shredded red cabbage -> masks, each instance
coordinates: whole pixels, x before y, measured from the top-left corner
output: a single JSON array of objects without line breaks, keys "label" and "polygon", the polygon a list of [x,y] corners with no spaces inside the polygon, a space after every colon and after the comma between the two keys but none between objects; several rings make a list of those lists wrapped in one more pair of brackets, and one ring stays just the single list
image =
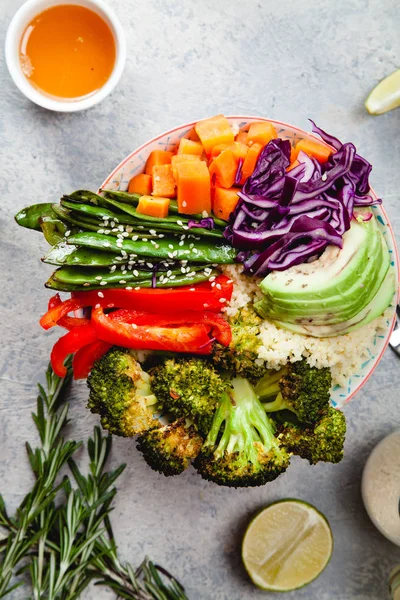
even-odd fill
[{"label": "shredded red cabbage", "polygon": [[214,219],[211,217],[207,217],[205,218],[204,218],[199,221],[193,220],[189,220],[187,225],[189,229],[194,228],[200,228],[212,230],[215,226]]},{"label": "shredded red cabbage", "polygon": [[[311,121],[314,132],[334,149],[327,162],[321,164],[302,151],[298,156],[299,165],[286,172],[290,163],[291,145],[288,140],[276,139],[269,142],[260,153],[254,172],[246,181],[238,195],[240,200],[223,235],[240,251],[236,260],[245,264],[246,273],[263,276],[272,270],[284,270],[296,264],[304,263],[312,257],[320,255],[329,243],[342,247],[342,236],[350,227],[354,207],[380,204],[382,200],[375,200],[370,196],[369,175],[372,167],[369,162],[357,154],[355,146],[351,143],[342,144],[337,138],[329,135]],[[365,220],[372,218],[372,213],[367,213]]]}]

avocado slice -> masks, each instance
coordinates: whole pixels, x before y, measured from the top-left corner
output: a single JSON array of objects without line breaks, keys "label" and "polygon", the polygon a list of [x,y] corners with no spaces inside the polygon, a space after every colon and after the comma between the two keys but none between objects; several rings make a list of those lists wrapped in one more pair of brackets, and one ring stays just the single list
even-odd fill
[{"label": "avocado slice", "polygon": [[394,269],[391,266],[378,292],[368,305],[354,317],[344,322],[330,325],[298,324],[275,321],[277,326],[295,333],[321,338],[326,337],[332,337],[340,335],[344,335],[369,323],[383,314],[393,301],[396,288],[396,278]]},{"label": "avocado slice", "polygon": [[259,284],[264,294],[264,298],[255,304],[255,308],[262,317],[286,323],[322,326],[337,324],[350,320],[357,315],[368,305],[378,292],[389,269],[390,259],[386,243],[374,217],[368,222],[353,220],[349,231],[344,234],[342,250],[330,245],[316,261],[295,266],[285,271],[271,273]]}]

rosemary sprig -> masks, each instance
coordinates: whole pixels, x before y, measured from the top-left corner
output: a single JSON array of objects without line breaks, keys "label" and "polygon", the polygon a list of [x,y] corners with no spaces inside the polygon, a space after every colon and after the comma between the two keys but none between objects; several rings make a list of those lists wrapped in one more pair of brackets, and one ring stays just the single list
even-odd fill
[{"label": "rosemary sprig", "polygon": [[[14,577],[29,572],[33,600],[76,600],[91,582],[112,588],[119,598],[138,600],[187,600],[184,589],[167,571],[146,559],[136,570],[120,561],[109,517],[116,492],[114,483],[124,469],[125,464],[110,472],[106,472],[106,464],[111,448],[111,436],[103,437],[99,427],[95,427],[93,437],[88,439],[89,471],[85,476],[78,467],[72,456],[83,443],[64,440],[60,433],[68,422],[68,404],[62,404],[71,378],[71,364],[67,362],[68,376],[64,379],[57,378],[49,365],[46,375],[46,391],[40,384],[36,413],[31,414],[40,437],[40,446],[34,449],[26,445],[30,465],[35,477],[34,487],[24,498],[14,517],[8,515],[4,501],[0,494],[0,526],[8,533],[0,544],[1,561],[0,568],[0,599],[22,584],[24,580],[14,582]],[[68,464],[70,474],[59,481],[61,470]]]}]

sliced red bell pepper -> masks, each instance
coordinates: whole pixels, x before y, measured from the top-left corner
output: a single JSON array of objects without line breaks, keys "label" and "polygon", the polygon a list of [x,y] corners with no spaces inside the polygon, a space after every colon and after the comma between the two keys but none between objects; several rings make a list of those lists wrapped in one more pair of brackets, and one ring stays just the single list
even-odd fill
[{"label": "sliced red bell pepper", "polygon": [[183,311],[178,314],[160,313],[151,313],[126,309],[121,309],[108,314],[110,319],[132,324],[133,323],[139,326],[145,325],[163,327],[167,326],[172,327],[193,324],[199,325],[204,324],[212,327],[211,334],[217,341],[226,346],[230,344],[232,337],[231,329],[229,324],[222,316],[212,312],[198,311]]},{"label": "sliced red bell pepper", "polygon": [[206,311],[220,312],[231,298],[233,289],[233,281],[224,275],[219,275],[214,281],[168,289],[154,288],[141,288],[137,290],[115,289],[105,289],[100,292],[94,291],[72,291],[72,298],[82,306],[94,306],[99,305],[105,308],[125,308],[155,313],[161,310],[162,312],[174,313],[189,309],[195,311]]},{"label": "sliced red bell pepper", "polygon": [[40,318],[40,324],[46,331],[57,324],[68,329],[77,326],[84,325],[89,323],[89,319],[71,317],[65,316],[71,312],[82,308],[82,304],[77,299],[73,298],[63,301],[62,302],[58,293],[49,300],[48,308],[49,310]]},{"label": "sliced red bell pepper", "polygon": [[67,370],[64,364],[64,362],[68,355],[73,354],[83,347],[97,340],[96,332],[91,323],[83,326],[76,327],[72,329],[58,340],[55,344],[52,350],[50,359],[53,370],[59,377],[63,377],[67,374]]},{"label": "sliced red bell pepper", "polygon": [[112,344],[101,340],[97,340],[81,348],[75,353],[72,361],[73,375],[75,380],[87,378],[95,362],[101,358],[112,346]]},{"label": "sliced red bell pepper", "polygon": [[142,326],[125,322],[121,322],[104,314],[103,307],[92,309],[92,322],[98,338],[108,342],[114,345],[141,350],[143,349],[204,354],[209,354],[211,351],[209,334],[212,326],[202,325],[191,325],[172,328],[168,327]]}]

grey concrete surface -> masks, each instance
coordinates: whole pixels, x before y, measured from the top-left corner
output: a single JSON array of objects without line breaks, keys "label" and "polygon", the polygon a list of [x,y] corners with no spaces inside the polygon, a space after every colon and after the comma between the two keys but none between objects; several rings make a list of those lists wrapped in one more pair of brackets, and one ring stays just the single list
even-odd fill
[{"label": "grey concrete surface", "polygon": [[[35,403],[35,382],[41,377],[58,332],[44,333],[37,324],[50,294],[42,287],[50,269],[39,261],[46,245],[38,234],[16,228],[12,214],[29,203],[57,200],[62,193],[85,187],[94,189],[120,160],[134,148],[157,133],[180,123],[218,113],[264,115],[306,127],[308,116],[344,141],[352,140],[373,165],[372,183],[383,199],[399,240],[400,232],[399,190],[400,110],[375,119],[363,111],[363,99],[374,84],[398,65],[400,58],[400,18],[397,0],[296,1],[252,0],[109,0],[125,26],[129,56],[123,78],[111,97],[87,112],[69,115],[51,113],[34,106],[22,96],[9,79],[3,59],[0,66],[0,147],[1,279],[0,290],[0,488],[11,508],[16,506],[31,483],[24,448],[24,440],[36,441],[29,414]],[[278,498],[297,497],[312,502],[329,518],[336,542],[332,560],[321,577],[305,589],[286,595],[287,599],[352,600],[386,600],[388,571],[400,560],[400,549],[384,539],[373,527],[364,511],[360,494],[360,478],[367,455],[377,441],[399,425],[400,362],[388,350],[373,377],[346,409],[349,427],[344,461],[337,466],[319,465],[314,467],[297,460],[287,474],[265,488],[234,491],[206,483],[191,469],[177,479],[167,479],[148,469],[135,449],[134,441],[116,439],[111,463],[129,462],[120,484],[113,521],[123,557],[137,564],[145,553],[172,570],[184,583],[190,600],[262,600],[276,597],[253,588],[240,565],[240,540],[247,522],[260,507]],[[97,420],[85,410],[86,388],[81,384],[74,387],[71,403],[71,436],[84,439]],[[3,49],[5,29],[21,0],[0,0],[0,53]],[[86,598],[111,598],[110,594],[91,590]],[[27,594],[14,592],[14,598],[25,598]]]}]

